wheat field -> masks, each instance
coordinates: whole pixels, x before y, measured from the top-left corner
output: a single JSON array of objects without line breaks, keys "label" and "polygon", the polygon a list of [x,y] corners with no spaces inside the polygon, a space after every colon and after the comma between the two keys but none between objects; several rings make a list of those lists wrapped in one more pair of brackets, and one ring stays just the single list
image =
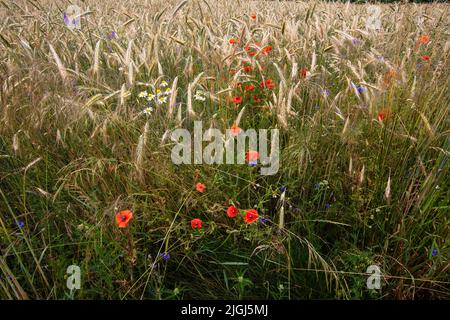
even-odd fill
[{"label": "wheat field", "polygon": [[[448,159],[450,150],[449,125],[449,5],[445,3],[417,4],[358,4],[309,1],[142,0],[124,1],[0,0],[0,299],[450,299],[450,240]],[[203,127],[221,130],[279,129],[280,166],[275,175],[260,175],[260,165],[248,158],[245,164],[175,164],[171,161],[172,131],[181,128],[193,131],[194,121],[202,121]],[[380,287],[369,288],[369,265],[378,267]],[[74,288],[68,266],[79,267],[80,285]],[[67,13],[70,4],[81,9],[75,18]]]}]

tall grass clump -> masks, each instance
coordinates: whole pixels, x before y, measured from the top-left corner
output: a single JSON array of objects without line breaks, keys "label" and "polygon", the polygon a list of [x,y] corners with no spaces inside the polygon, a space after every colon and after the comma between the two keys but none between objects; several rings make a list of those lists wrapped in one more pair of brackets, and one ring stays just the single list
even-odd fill
[{"label": "tall grass clump", "polygon": [[[449,79],[448,4],[379,4],[381,29],[366,29],[369,5],[313,1],[239,1],[179,0],[90,1],[75,2],[81,9],[79,29],[68,29],[63,18],[70,1],[2,1],[0,18],[0,299],[307,299],[311,298],[376,299],[449,299],[449,177]],[[260,175],[260,165],[176,165],[171,161],[172,131],[178,128],[193,130],[195,121],[202,121],[204,129],[279,129],[281,165],[276,175]],[[71,291],[66,287],[67,267],[74,264],[81,268],[81,289]],[[377,264],[382,272],[380,289],[366,289],[367,267]],[[259,219],[248,224],[241,218],[249,208],[258,211]],[[227,216],[229,206],[239,209],[236,217]],[[119,212],[132,212],[132,219]],[[123,217],[124,228],[117,227]]]}]

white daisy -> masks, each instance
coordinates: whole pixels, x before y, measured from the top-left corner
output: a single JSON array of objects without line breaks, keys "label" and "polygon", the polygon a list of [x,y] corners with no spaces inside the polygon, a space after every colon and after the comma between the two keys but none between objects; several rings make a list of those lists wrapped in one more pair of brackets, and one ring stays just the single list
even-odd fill
[{"label": "white daisy", "polygon": [[143,112],[144,114],[149,115],[152,113],[153,109],[152,107],[148,107],[144,109]]},{"label": "white daisy", "polygon": [[167,101],[167,97],[165,96],[160,96],[158,99],[158,103],[161,104],[166,103]]},{"label": "white daisy", "polygon": [[206,99],[204,95],[204,92],[199,90],[197,91],[196,92],[194,96],[194,99],[198,101],[205,101]]},{"label": "white daisy", "polygon": [[143,91],[139,93],[138,97],[141,98],[148,96],[148,93],[145,91]]},{"label": "white daisy", "polygon": [[167,82],[163,80],[160,85],[160,87],[165,87],[169,84]]}]

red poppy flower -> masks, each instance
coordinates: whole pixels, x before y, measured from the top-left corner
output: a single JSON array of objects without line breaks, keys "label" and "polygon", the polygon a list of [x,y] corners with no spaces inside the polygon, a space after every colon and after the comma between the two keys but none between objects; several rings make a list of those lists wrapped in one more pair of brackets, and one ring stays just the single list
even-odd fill
[{"label": "red poppy flower", "polygon": [[256,20],[257,16],[255,14],[251,14],[253,15],[250,15],[250,18],[254,20]]},{"label": "red poppy flower", "polygon": [[197,183],[196,186],[196,190],[202,193],[204,192],[206,188],[205,184],[201,183]]},{"label": "red poppy flower", "polygon": [[243,99],[241,96],[235,96],[234,98],[233,96],[233,101],[235,104],[239,104],[242,103]]},{"label": "red poppy flower", "polygon": [[379,111],[378,116],[378,120],[381,122],[388,118],[389,118],[390,114],[390,110],[388,109],[383,108]]},{"label": "red poppy flower", "polygon": [[234,75],[235,74],[237,73],[237,70],[232,69],[231,68],[230,73]]},{"label": "red poppy flower", "polygon": [[249,161],[254,161],[259,159],[259,152],[252,150],[251,150],[246,153],[246,160]]},{"label": "red poppy flower", "polygon": [[254,209],[251,209],[247,210],[245,215],[244,217],[244,221],[247,223],[251,223],[258,219],[258,212]]},{"label": "red poppy flower", "polygon": [[420,44],[426,44],[430,41],[430,37],[427,35],[423,35],[419,37],[417,41]]},{"label": "red poppy flower", "polygon": [[265,55],[273,49],[272,46],[269,45],[262,49],[261,53]]},{"label": "red poppy flower", "polygon": [[427,62],[430,61],[430,56],[426,55],[425,55],[421,57],[422,60]]},{"label": "red poppy flower", "polygon": [[260,87],[264,89],[265,88],[273,89],[274,88],[274,84],[273,80],[269,79],[268,79],[264,82],[263,80],[260,84]]},{"label": "red poppy flower", "polygon": [[251,72],[252,71],[252,67],[250,66],[245,66],[244,69],[245,72]]},{"label": "red poppy flower", "polygon": [[251,49],[252,48],[248,45],[244,48],[246,52],[247,51],[250,51]]},{"label": "red poppy flower", "polygon": [[230,44],[235,44],[239,42],[239,39],[231,38],[229,41]]},{"label": "red poppy flower", "polygon": [[194,229],[201,229],[202,227],[202,220],[197,218],[191,220],[191,227]]},{"label": "red poppy flower", "polygon": [[246,85],[245,87],[245,91],[253,91],[255,89],[254,85],[250,84],[252,85]]},{"label": "red poppy flower", "polygon": [[133,217],[133,213],[129,210],[123,210],[125,211],[121,211],[116,214],[116,222],[119,228],[126,228],[129,222]]},{"label": "red poppy flower", "polygon": [[227,216],[230,217],[235,217],[237,215],[238,211],[238,209],[234,206],[230,206],[229,208],[228,206],[227,212]]},{"label": "red poppy flower", "polygon": [[306,78],[309,74],[309,70],[306,68],[301,68],[300,71],[300,75],[302,78]]},{"label": "red poppy flower", "polygon": [[236,136],[241,132],[241,128],[240,128],[235,124],[234,123],[230,130],[232,136]]},{"label": "red poppy flower", "polygon": [[240,82],[239,81],[236,85],[237,88],[241,88],[242,87],[242,83]]},{"label": "red poppy flower", "polygon": [[253,95],[253,99],[255,103],[261,103],[262,102],[262,98],[261,100],[257,95]]},{"label": "red poppy flower", "polygon": [[249,51],[248,54],[251,56],[255,56],[256,54],[257,53],[253,51]]}]

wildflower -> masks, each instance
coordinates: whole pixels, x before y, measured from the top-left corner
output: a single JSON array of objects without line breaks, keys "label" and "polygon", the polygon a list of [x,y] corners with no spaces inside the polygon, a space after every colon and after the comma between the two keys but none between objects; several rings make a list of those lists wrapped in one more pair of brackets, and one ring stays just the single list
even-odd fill
[{"label": "wildflower", "polygon": [[204,192],[206,188],[205,184],[199,182],[199,183],[196,184],[196,190],[201,193],[203,193]]},{"label": "wildflower", "polygon": [[239,40],[234,38],[231,38],[229,41],[230,44],[235,44],[239,42]]},{"label": "wildflower", "polygon": [[228,206],[227,212],[227,216],[230,217],[235,217],[237,215],[238,211],[238,209],[234,206],[230,206],[229,208]]},{"label": "wildflower", "polygon": [[359,39],[355,38],[354,39],[353,37],[352,42],[354,45],[360,44],[361,41]]},{"label": "wildflower", "polygon": [[160,253],[159,255],[166,263],[169,259],[170,261],[170,254],[167,252],[163,252],[165,253]]},{"label": "wildflower", "polygon": [[114,31],[112,31],[108,36],[109,40],[111,40],[117,38],[117,33]]},{"label": "wildflower", "polygon": [[172,89],[169,87],[165,89],[164,94],[167,95],[168,95],[172,93]]},{"label": "wildflower", "polygon": [[257,166],[257,160],[250,160],[249,162],[249,166],[253,167]]},{"label": "wildflower", "polygon": [[273,89],[274,88],[274,84],[273,80],[269,79],[268,79],[264,82],[263,80],[260,84],[260,87],[264,89],[265,88]]},{"label": "wildflower", "polygon": [[150,107],[145,108],[143,111],[144,114],[149,115],[153,112],[153,108],[149,106]]},{"label": "wildflower", "polygon": [[269,219],[265,217],[260,217],[259,220],[260,223],[265,223],[269,221]]},{"label": "wildflower", "polygon": [[252,71],[252,67],[248,65],[244,67],[244,71],[247,72],[247,73]]},{"label": "wildflower", "polygon": [[259,152],[252,150],[251,150],[246,153],[246,160],[249,161],[254,161],[259,159]]},{"label": "wildflower", "polygon": [[164,79],[160,84],[160,87],[166,87],[168,84]]},{"label": "wildflower", "polygon": [[244,221],[247,223],[251,223],[258,219],[258,212],[254,209],[251,209],[247,210],[245,215],[244,217]]},{"label": "wildflower", "polygon": [[326,203],[325,206],[326,209],[330,209],[331,208],[331,204],[330,203]]},{"label": "wildflower", "polygon": [[126,228],[128,224],[133,217],[133,213],[129,210],[125,210],[118,212],[116,215],[116,222],[119,228]]},{"label": "wildflower", "polygon": [[253,15],[250,15],[250,17],[252,20],[256,20],[257,16],[255,14],[251,14]]},{"label": "wildflower", "polygon": [[328,89],[322,89],[320,92],[321,94],[325,96],[329,96],[330,94],[330,90]]},{"label": "wildflower", "polygon": [[255,54],[257,53],[253,51],[249,51],[248,54],[248,55],[253,56],[257,55]]},{"label": "wildflower", "polygon": [[155,96],[154,94],[148,94],[146,97],[148,101],[150,101],[154,100]]},{"label": "wildflower", "polygon": [[235,96],[234,98],[233,96],[233,101],[235,104],[239,104],[242,103],[243,99],[241,96]]},{"label": "wildflower", "polygon": [[197,218],[191,220],[191,227],[194,229],[201,229],[202,227],[202,220]]},{"label": "wildflower", "polygon": [[282,186],[279,188],[281,192],[284,192],[286,190],[286,186]]},{"label": "wildflower", "polygon": [[306,78],[310,76],[310,73],[308,69],[306,68],[301,68],[300,71],[300,75],[302,78]]},{"label": "wildflower", "polygon": [[435,257],[436,256],[438,252],[437,248],[433,248],[432,252],[432,256]]},{"label": "wildflower", "polygon": [[257,95],[253,95],[253,99],[255,103],[261,103],[262,102],[262,98],[261,100]]},{"label": "wildflower", "polygon": [[355,86],[354,84],[354,88],[358,91],[357,92],[361,94],[366,90],[364,86],[360,85]]},{"label": "wildflower", "polygon": [[20,220],[18,221],[16,221],[16,225],[19,229],[23,229],[25,225],[24,221]]},{"label": "wildflower", "polygon": [[430,37],[427,35],[421,35],[423,36],[419,36],[418,40],[417,38],[417,43],[420,44],[426,44],[430,41]]},{"label": "wildflower", "polygon": [[147,97],[148,95],[149,94],[145,91],[143,91],[139,93],[138,96],[140,98]]},{"label": "wildflower", "polygon": [[392,80],[396,75],[397,74],[395,70],[393,69],[391,69],[383,75],[383,84],[387,86],[391,84]]},{"label": "wildflower", "polygon": [[160,96],[162,92],[160,91],[162,90],[158,89],[156,91],[157,96]]},{"label": "wildflower", "polygon": [[241,133],[241,128],[240,128],[235,124],[233,124],[230,130],[232,136],[236,136],[239,135],[240,131]]},{"label": "wildflower", "polygon": [[67,25],[69,25],[70,21],[70,20],[65,12],[64,11],[64,16],[63,14],[64,19],[64,23]]},{"label": "wildflower", "polygon": [[160,96],[158,99],[158,103],[161,104],[166,103],[167,101],[167,96]]},{"label": "wildflower", "polygon": [[255,89],[254,85],[249,85],[245,86],[245,91],[253,91]]},{"label": "wildflower", "polygon": [[271,50],[272,52],[272,46],[269,45],[262,49],[261,53],[264,55],[268,55],[266,54],[270,52]]},{"label": "wildflower", "polygon": [[421,57],[422,60],[427,62],[430,61],[430,56],[426,55],[425,55]]},{"label": "wildflower", "polygon": [[378,119],[381,123],[386,117],[386,113],[384,109],[383,109],[379,111],[378,115]]},{"label": "wildflower", "polygon": [[242,87],[242,83],[240,82],[239,81],[236,85],[237,88],[241,88]]},{"label": "wildflower", "polygon": [[206,99],[204,95],[203,91],[198,90],[198,92],[197,90],[194,96],[194,99],[198,101],[205,101]]}]

